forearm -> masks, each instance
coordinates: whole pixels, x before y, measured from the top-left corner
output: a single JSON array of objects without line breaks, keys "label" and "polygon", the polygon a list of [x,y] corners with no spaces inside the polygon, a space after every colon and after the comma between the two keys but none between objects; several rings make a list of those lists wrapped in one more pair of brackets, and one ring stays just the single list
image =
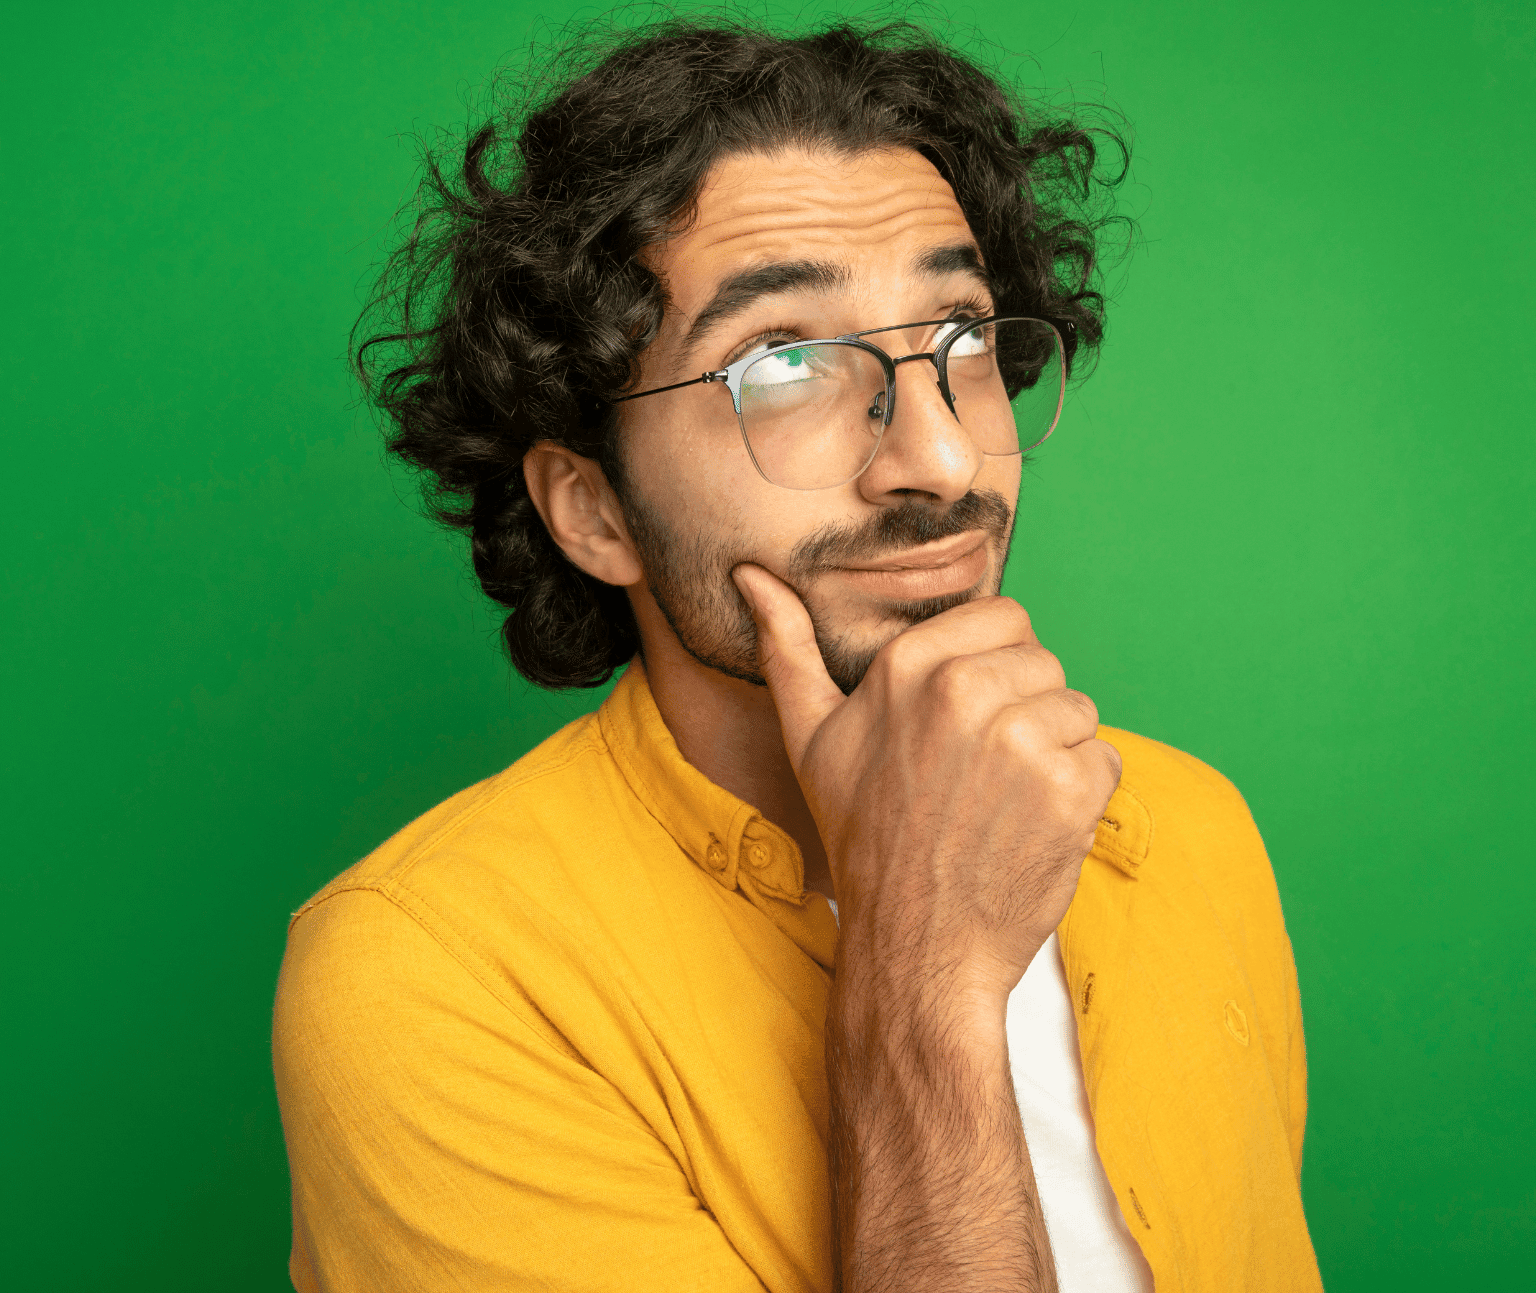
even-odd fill
[{"label": "forearm", "polygon": [[747,562],[732,571],[758,629],[759,660],[780,717],[786,751],[825,850],[842,918],[826,1032],[837,1267],[844,1293],[1055,1293],[1057,1280],[1007,1062],[1006,998],[1065,913],[1121,767],[1117,750],[1097,738],[1098,712],[1087,697],[1066,687],[1059,661],[1041,646],[1023,609],[1007,598],[979,598],[918,623],[887,641],[850,695],[827,674],[810,612],[790,584]]},{"label": "forearm", "polygon": [[913,1002],[870,983],[846,990],[841,983],[833,998],[826,1040],[832,1115],[830,1145],[837,1253],[843,1293],[1003,1293],[1054,1293],[1057,1282],[1008,1066],[1002,1009],[958,1008],[933,1001]]}]

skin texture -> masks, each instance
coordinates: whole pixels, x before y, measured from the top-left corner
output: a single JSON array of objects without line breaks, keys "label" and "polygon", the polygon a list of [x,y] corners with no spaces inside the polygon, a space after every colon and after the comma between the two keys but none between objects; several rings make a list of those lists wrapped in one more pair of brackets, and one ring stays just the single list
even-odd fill
[{"label": "skin texture", "polygon": [[[1016,602],[997,596],[1018,489],[1021,457],[984,455],[944,405],[928,363],[898,367],[895,415],[873,463],[853,482],[804,493],[769,484],[755,471],[721,387],[701,385],[621,405],[627,508],[592,461],[546,443],[524,459],[530,493],[558,543],[576,565],[630,593],[655,699],[685,758],[787,830],[802,846],[810,886],[837,898],[843,925],[827,1037],[837,1244],[844,1290],[1054,1290],[1055,1276],[1008,1069],[1005,1000],[1066,910],[1097,822],[1119,777],[1118,755],[1095,737],[1097,714],[1089,698],[1071,690]],[[650,254],[673,305],[661,335],[643,357],[641,391],[721,367],[763,337],[825,337],[990,305],[975,270],[922,268],[926,252],[975,244],[950,188],[928,161],[905,149],[843,157],[792,150],[722,160],[701,191],[693,220]],[[829,269],[817,281],[755,299],[698,337],[689,333],[731,277],[762,266],[810,261]],[[894,356],[931,349],[931,330],[879,339]]]}]

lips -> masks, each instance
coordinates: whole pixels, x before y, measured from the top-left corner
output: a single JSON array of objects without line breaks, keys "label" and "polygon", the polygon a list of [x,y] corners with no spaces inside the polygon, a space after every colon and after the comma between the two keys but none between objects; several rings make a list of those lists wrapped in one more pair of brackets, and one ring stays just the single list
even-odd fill
[{"label": "lips", "polygon": [[979,548],[983,548],[987,537],[984,531],[972,530],[944,539],[921,545],[877,561],[853,563],[840,567],[844,571],[860,573],[891,573],[913,571],[934,571],[963,560]]},{"label": "lips", "polygon": [[886,600],[917,601],[959,593],[979,582],[988,569],[989,553],[985,531],[969,531],[950,538],[908,549],[880,560],[839,567],[830,573],[866,593]]}]

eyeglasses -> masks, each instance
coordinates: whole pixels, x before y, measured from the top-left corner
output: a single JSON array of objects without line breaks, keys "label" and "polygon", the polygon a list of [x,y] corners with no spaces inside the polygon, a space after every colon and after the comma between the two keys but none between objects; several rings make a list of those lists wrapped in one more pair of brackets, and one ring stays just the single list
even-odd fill
[{"label": "eyeglasses", "polygon": [[[798,490],[832,488],[857,478],[871,464],[895,412],[895,369],[916,360],[932,361],[945,405],[985,454],[997,456],[1016,455],[1043,442],[1055,428],[1063,401],[1067,367],[1062,337],[1049,322],[1024,316],[926,321],[768,347],[694,379],[617,398],[616,403],[702,384],[721,383],[729,393],[748,453],[759,473],[772,484]],[[935,327],[933,350],[895,357],[863,338],[889,332]]]}]

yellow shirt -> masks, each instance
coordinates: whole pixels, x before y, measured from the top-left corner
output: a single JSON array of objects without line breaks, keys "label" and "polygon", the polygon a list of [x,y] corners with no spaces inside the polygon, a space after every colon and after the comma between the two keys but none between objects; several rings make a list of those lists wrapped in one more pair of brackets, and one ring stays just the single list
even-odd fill
[{"label": "yellow shirt", "polygon": [[[683,761],[635,664],[599,711],[569,725],[510,768],[439,805],[326,887],[294,917],[277,997],[274,1059],[293,1179],[292,1279],[301,1293],[436,1293],[440,1290],[831,1291],[823,1026],[838,929],[826,899],[804,890],[799,850],[783,832]],[[1293,961],[1269,864],[1245,804],[1230,783],[1195,759],[1144,738],[1106,728],[1125,765],[1060,935],[1100,1159],[1161,1293],[1320,1289],[1298,1187],[1306,1097],[1302,1030]]]}]

